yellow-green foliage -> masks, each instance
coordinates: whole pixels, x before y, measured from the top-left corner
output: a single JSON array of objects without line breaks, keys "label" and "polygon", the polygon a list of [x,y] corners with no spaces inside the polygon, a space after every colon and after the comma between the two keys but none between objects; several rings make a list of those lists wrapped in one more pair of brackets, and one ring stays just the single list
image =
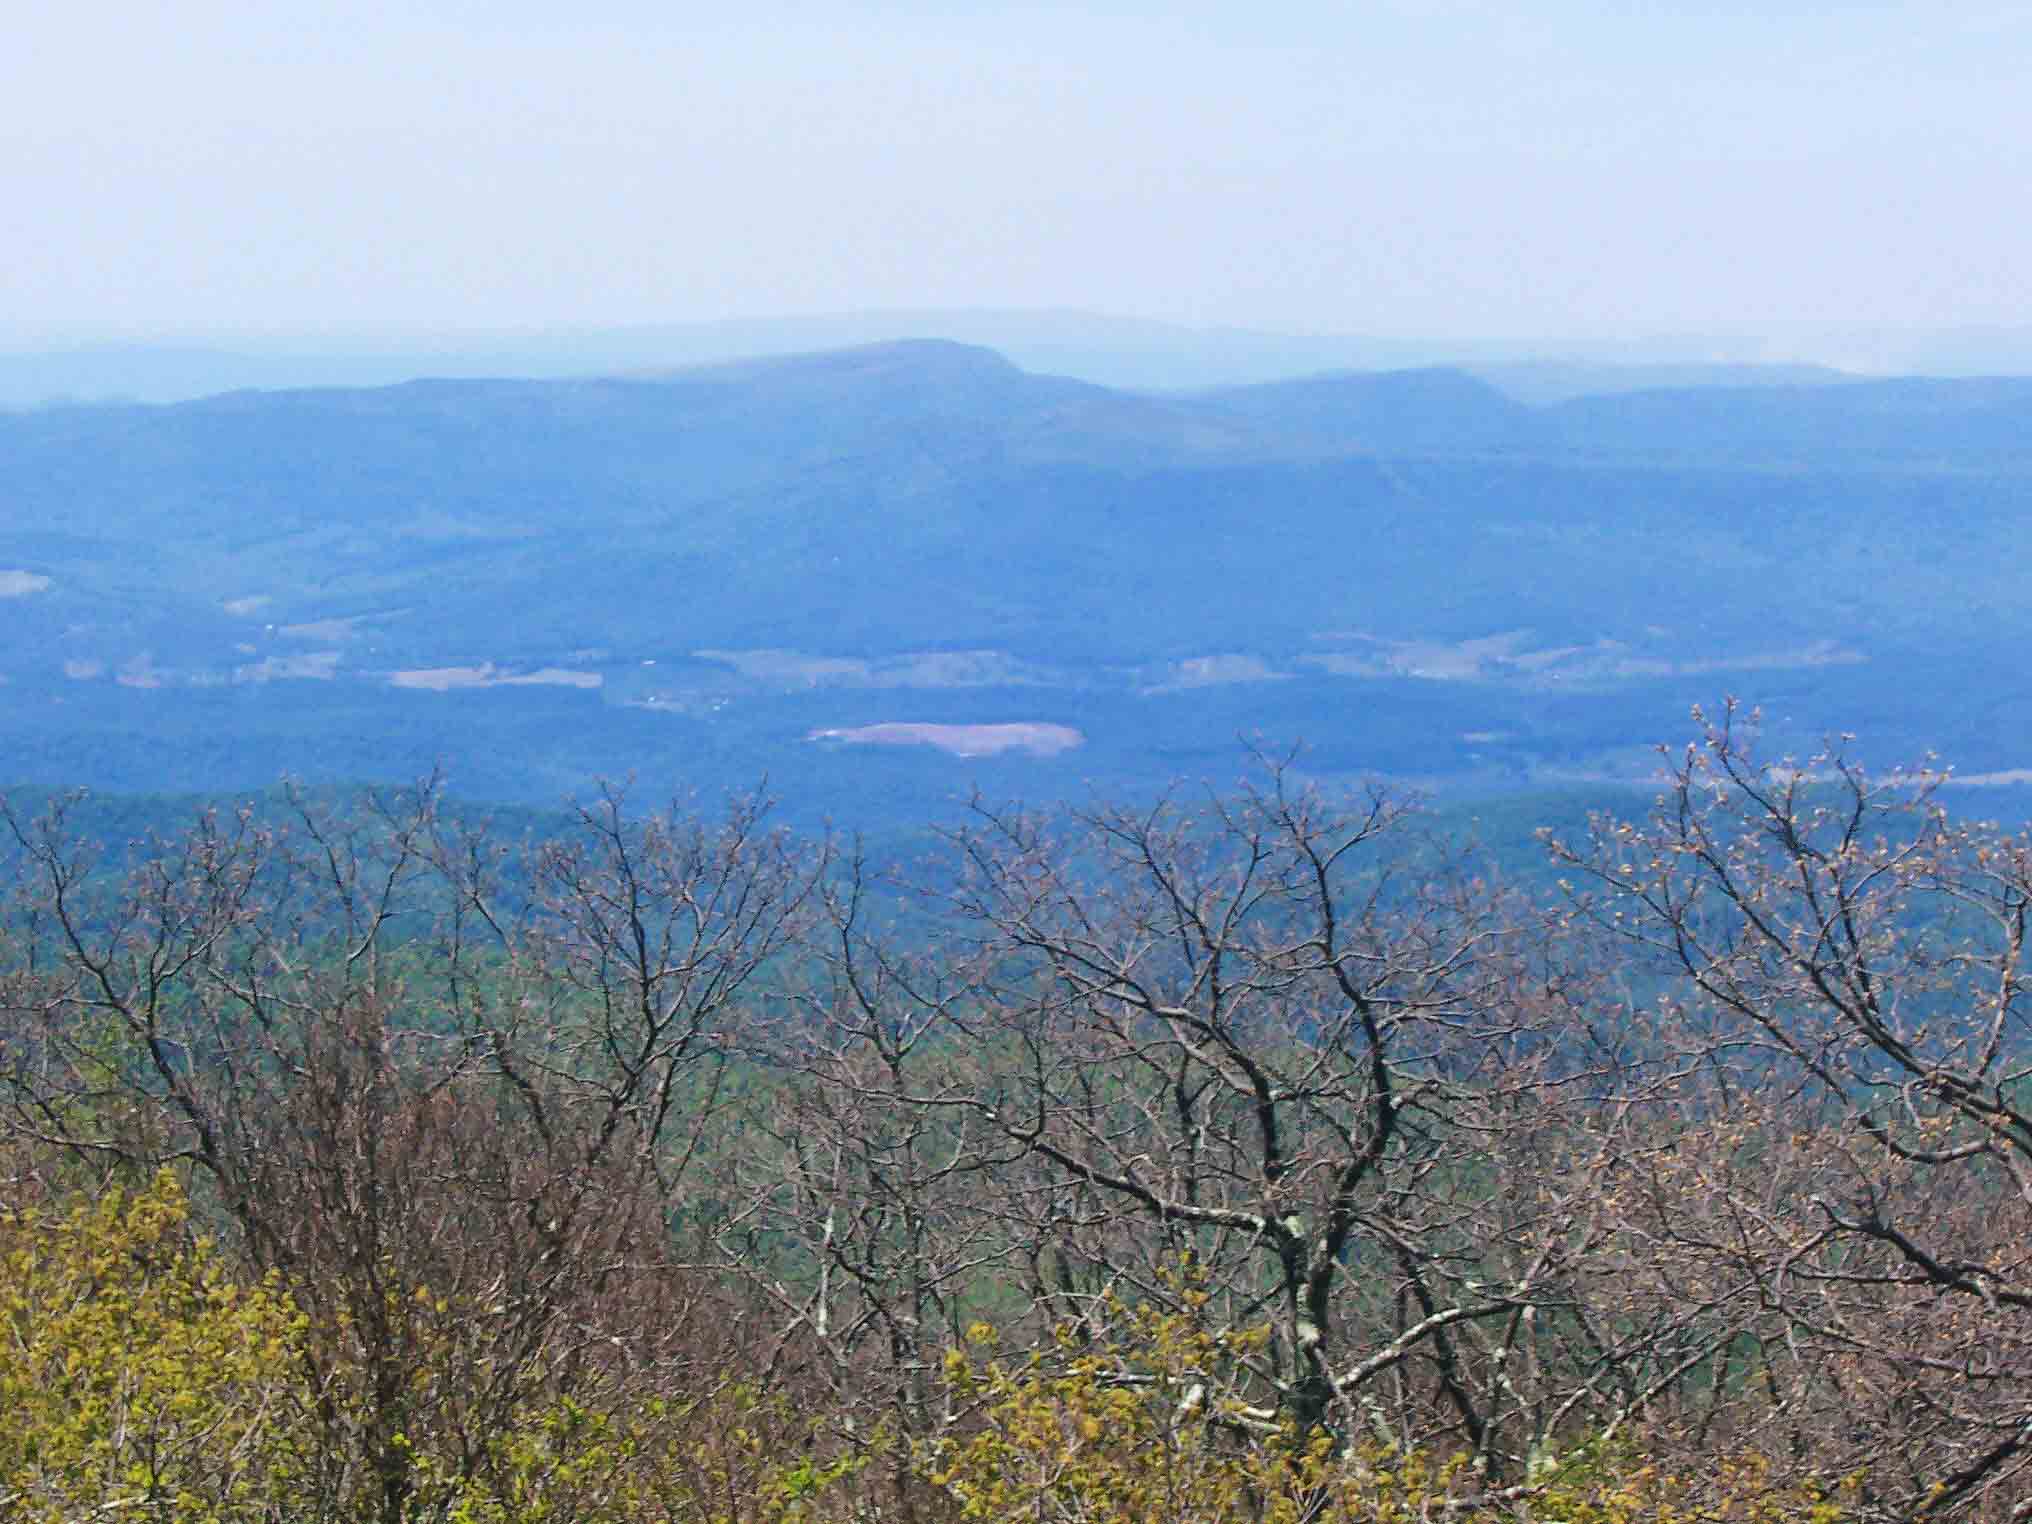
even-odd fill
[{"label": "yellow-green foliage", "polygon": [[646,1399],[620,1412],[600,1412],[566,1400],[525,1413],[511,1431],[498,1436],[488,1476],[442,1483],[420,1464],[418,1500],[455,1524],[819,1524],[842,1513],[829,1511],[842,1484],[862,1469],[868,1452],[839,1454],[825,1462],[812,1457],[812,1424],[795,1419],[786,1404],[735,1386],[691,1402]]},{"label": "yellow-green foliage", "polygon": [[[1480,1524],[1848,1524],[1847,1488],[1825,1491],[1777,1480],[1757,1455],[1709,1458],[1696,1477],[1649,1464],[1637,1443],[1578,1443],[1544,1459],[1523,1484],[1494,1488],[1463,1456],[1339,1448],[1327,1434],[1304,1439],[1224,1395],[1235,1372],[1262,1348],[1261,1333],[1206,1333],[1198,1295],[1181,1290],[1186,1313],[1114,1308],[1114,1343],[998,1358],[994,1332],[981,1326],[946,1365],[952,1429],[914,1452],[877,1431],[845,1439],[836,1414],[794,1411],[788,1400],[731,1382],[688,1393],[613,1387],[599,1403],[536,1393],[473,1454],[402,1434],[409,1487],[403,1517],[455,1524],[843,1524],[893,1513],[871,1498],[877,1481],[916,1518],[1070,1524],[1404,1524],[1435,1518]],[[35,1524],[99,1517],[197,1524],[367,1518],[371,1501],[328,1495],[331,1431],[311,1426],[314,1398],[343,1413],[357,1373],[334,1371],[322,1393],[307,1387],[303,1318],[273,1284],[238,1282],[209,1245],[188,1235],[183,1194],[166,1173],[146,1188],[54,1212],[0,1211],[0,1517]]]},{"label": "yellow-green foliage", "polygon": [[270,1505],[286,1490],[299,1437],[302,1320],[272,1284],[239,1284],[207,1243],[187,1238],[184,1197],[167,1173],[134,1195],[116,1191],[58,1214],[19,1209],[0,1216],[0,1514],[35,1524],[97,1516],[199,1523],[272,1517]]},{"label": "yellow-green foliage", "polygon": [[[363,1375],[344,1361],[313,1391],[304,1357],[305,1319],[271,1281],[244,1282],[207,1241],[189,1237],[185,1196],[167,1172],[133,1194],[117,1191],[55,1211],[0,1211],[0,1518],[11,1524],[71,1524],[90,1517],[197,1524],[378,1518],[371,1468],[328,1448],[352,1429]],[[705,1395],[630,1395],[604,1409],[557,1395],[535,1398],[498,1431],[482,1435],[483,1463],[424,1432],[395,1440],[408,1459],[406,1517],[456,1524],[792,1524],[826,1517],[819,1510],[860,1467],[862,1454],[816,1445],[817,1418],[793,1414],[785,1401],[718,1383]],[[456,1365],[425,1357],[420,1379],[455,1379]]]},{"label": "yellow-green foliage", "polygon": [[1403,1524],[1437,1518],[1475,1524],[1847,1524],[1851,1490],[1773,1484],[1757,1456],[1730,1459],[1700,1479],[1666,1474],[1633,1447],[1582,1444],[1523,1484],[1492,1488],[1465,1458],[1370,1448],[1350,1454],[1324,1433],[1306,1441],[1208,1393],[1255,1340],[1205,1334],[1181,1315],[1133,1314],[1131,1337],[1119,1347],[1076,1358],[1056,1369],[1033,1353],[1010,1364],[992,1358],[993,1332],[977,1327],[969,1349],[948,1356],[947,1375],[955,1401],[974,1415],[971,1432],[935,1447],[926,1457],[926,1472],[970,1520],[1030,1520],[1038,1524]]}]

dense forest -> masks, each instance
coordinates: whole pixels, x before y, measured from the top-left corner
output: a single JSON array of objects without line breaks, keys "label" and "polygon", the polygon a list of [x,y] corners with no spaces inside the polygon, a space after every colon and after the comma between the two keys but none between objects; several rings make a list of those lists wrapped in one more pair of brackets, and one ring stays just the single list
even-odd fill
[{"label": "dense forest", "polygon": [[16,798],[6,807],[1,968],[0,1509],[14,1519],[419,1520],[1768,1520],[2015,1519],[2032,1470],[2032,1110],[2025,1093],[2032,839],[1953,818],[1927,776],[1878,777],[1835,750],[1810,761],[1759,757],[1746,716],[1726,708],[1675,753],[1655,804],[1549,828],[1536,871],[1513,873],[1386,790],[1322,790],[1265,754],[1240,790],[1028,812],[984,800],[901,856],[781,826],[763,798],[658,812],[612,789],[542,832],[450,810],[437,786],[349,795],[287,791],[141,839],[91,843],[86,800]]},{"label": "dense forest", "polygon": [[1775,376],[1604,391],[1530,403],[1458,370],[1331,374],[1188,392],[1144,393],[1029,372],[987,349],[918,340],[643,375],[432,381],[0,414],[0,675],[10,702],[0,779],[132,792],[259,790],[284,773],[327,784],[445,769],[460,796],[543,805],[622,773],[722,790],[768,774],[790,818],[882,830],[920,826],[951,793],[1150,798],[1172,778],[1232,775],[1237,735],[1304,741],[1312,774],[1351,783],[1378,776],[1462,796],[1640,782],[1691,706],[1725,687],[1755,695],[1775,745],[1804,752],[1831,728],[1864,733],[1877,761],[1935,754],[1996,785],[2026,778],[2032,726],[2011,656],[2031,635],[2019,570],[2032,556],[2032,380],[1905,378],[1808,384]]}]

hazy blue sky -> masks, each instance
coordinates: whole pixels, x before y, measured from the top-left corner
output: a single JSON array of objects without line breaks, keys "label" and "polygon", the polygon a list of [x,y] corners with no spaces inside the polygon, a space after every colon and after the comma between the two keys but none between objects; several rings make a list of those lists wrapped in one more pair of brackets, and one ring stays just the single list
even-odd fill
[{"label": "hazy blue sky", "polygon": [[12,8],[0,57],[1,325],[85,322],[114,326],[630,323],[885,307],[1074,306],[1195,323],[1438,336],[1619,333],[1784,321],[1944,324],[2032,322],[2032,4],[1762,0],[1127,0],[989,5],[918,0],[409,0],[26,1]]}]

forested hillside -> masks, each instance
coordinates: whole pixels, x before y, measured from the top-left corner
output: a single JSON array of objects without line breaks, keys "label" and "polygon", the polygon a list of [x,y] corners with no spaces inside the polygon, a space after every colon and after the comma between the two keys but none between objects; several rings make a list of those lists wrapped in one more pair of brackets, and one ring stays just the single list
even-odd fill
[{"label": "forested hillside", "polygon": [[1927,779],[1880,780],[1846,756],[1760,761],[1747,716],[1728,709],[1671,756],[1657,805],[1560,821],[1539,844],[1547,876],[1529,883],[1426,827],[1391,790],[1325,792],[1265,757],[1238,792],[1027,811],[982,801],[902,862],[781,826],[757,800],[656,812],[607,792],[566,820],[476,819],[425,788],[355,797],[288,792],[104,856],[87,841],[86,801],[11,800],[0,987],[0,1118],[9,1194],[0,1215],[0,1494],[10,1517],[409,1520],[1623,1520],[2015,1519],[2029,1475],[2025,925],[2032,880],[2027,839],[1956,819]]},{"label": "forested hillside", "polygon": [[423,382],[378,389],[233,394],[170,406],[71,407],[0,417],[0,667],[10,706],[0,779],[148,792],[265,788],[284,772],[323,782],[413,777],[442,762],[464,795],[552,804],[605,775],[724,791],[769,776],[804,815],[876,826],[918,818],[923,800],[968,793],[1149,795],[1173,778],[1230,780],[1237,736],[1304,744],[1321,779],[1385,777],[1468,793],[1643,779],[1692,702],[1731,690],[1762,703],[1775,746],[1807,751],[1833,730],[1856,730],[1880,766],[1933,754],[1976,776],[2017,773],[2032,757],[2017,664],[2002,658],[2024,639],[2032,382],[1922,380],[1623,391],[1527,405],[1460,371],[1342,374],[1193,393],[1138,393],[1029,373],[986,350],[926,341],[604,380]]}]

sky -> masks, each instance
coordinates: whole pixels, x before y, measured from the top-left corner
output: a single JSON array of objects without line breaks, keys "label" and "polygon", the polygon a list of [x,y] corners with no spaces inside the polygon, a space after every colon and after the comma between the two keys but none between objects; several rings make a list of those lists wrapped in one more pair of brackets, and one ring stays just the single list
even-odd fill
[{"label": "sky", "polygon": [[16,7],[0,57],[0,329],[146,333],[368,326],[485,328],[664,323],[896,308],[1079,308],[1195,325],[1450,338],[1621,335],[1771,324],[2025,325],[2032,317],[2032,3],[1762,0],[1003,0],[407,0],[69,0]]}]

